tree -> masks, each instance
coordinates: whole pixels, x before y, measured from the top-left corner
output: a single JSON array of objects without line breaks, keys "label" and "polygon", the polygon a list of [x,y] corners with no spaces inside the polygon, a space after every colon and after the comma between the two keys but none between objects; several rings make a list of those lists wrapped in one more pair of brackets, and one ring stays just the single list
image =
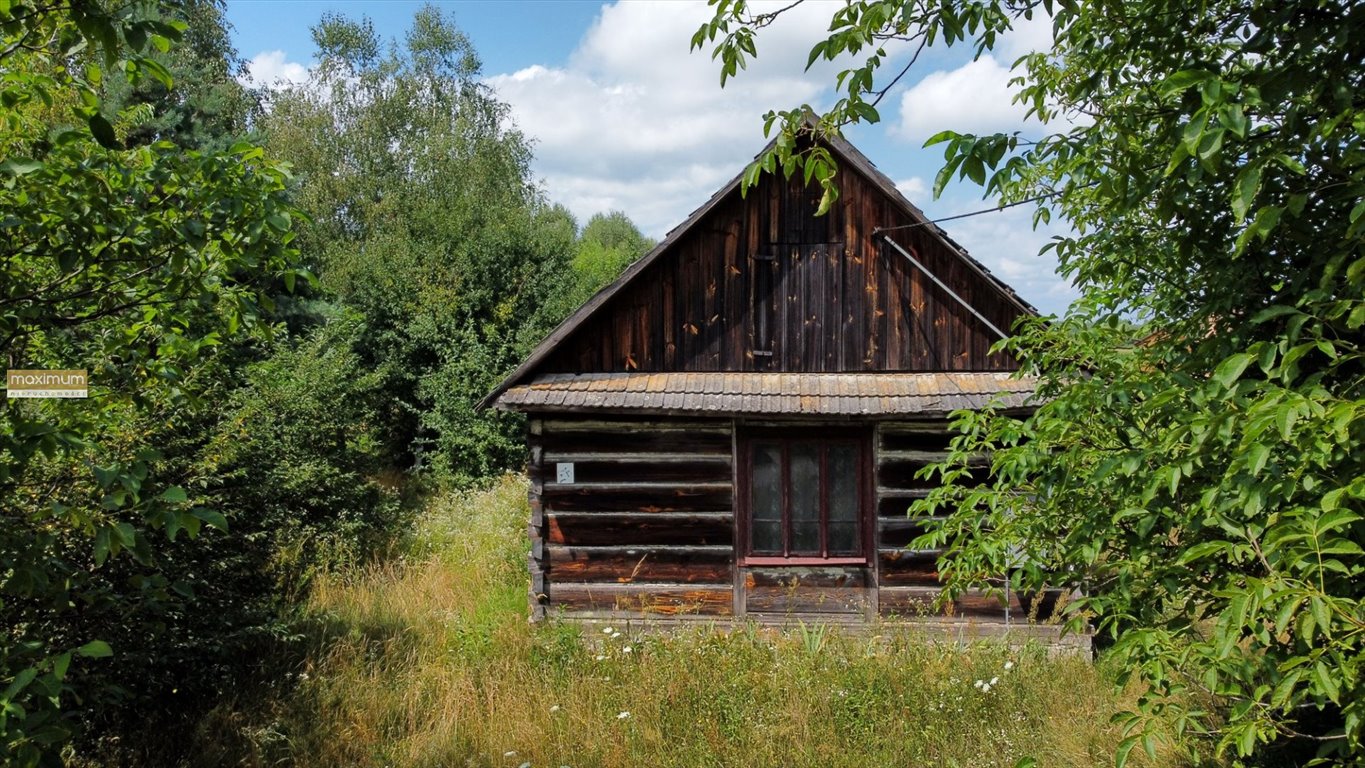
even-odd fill
[{"label": "tree", "polygon": [[579,307],[602,288],[614,280],[626,268],[654,247],[655,241],[645,237],[623,212],[613,211],[606,214],[599,213],[592,216],[579,235],[572,263],[574,285],[561,293],[565,307],[561,314],[566,315]]},{"label": "tree", "polygon": [[223,0],[180,0],[165,7],[147,6],[144,12],[148,18],[176,22],[184,27],[180,40],[166,51],[152,50],[149,57],[163,66],[171,78],[172,86],[155,78],[140,78],[130,82],[125,78],[111,79],[104,84],[105,109],[115,113],[135,104],[148,104],[152,109],[150,117],[129,128],[125,141],[131,145],[167,140],[185,148],[203,151],[221,151],[248,137],[248,118],[258,109],[257,96],[235,79],[246,67],[229,40],[229,27],[222,9]]},{"label": "tree", "polygon": [[[955,175],[978,183],[1003,204],[1032,202],[1038,218],[1063,217],[1077,233],[1048,245],[1084,295],[1060,321],[1027,324],[1006,344],[1040,380],[1041,406],[1026,419],[991,412],[959,414],[952,456],[933,471],[943,486],[913,509],[920,514],[954,512],[920,543],[948,548],[941,565],[951,592],[1008,571],[1015,589],[1039,588],[1066,576],[1088,590],[1071,608],[1071,625],[1093,621],[1125,671],[1149,685],[1118,756],[1151,742],[1155,718],[1214,743],[1218,752],[1256,760],[1359,762],[1363,736],[1362,647],[1365,643],[1365,358],[1360,347],[1365,316],[1365,93],[1360,55],[1365,5],[1331,0],[1172,2],[1165,0],[924,3],[852,1],[833,12],[829,34],[811,47],[810,62],[852,54],[864,58],[839,76],[840,100],[819,119],[818,132],[879,120],[878,106],[928,45],[968,45],[980,56],[1021,19],[1050,16],[1055,44],[1015,63],[1028,111],[1056,130],[1041,136],[939,134],[928,141],[946,150],[937,190]],[[780,139],[751,169],[750,177],[780,169],[823,183],[827,201],[837,194],[837,168],[819,149],[799,140],[806,107],[768,113]],[[757,52],[757,32],[777,15],[752,12],[743,0],[717,0],[713,19],[695,33],[694,48],[713,43],[725,83]],[[992,477],[973,487],[965,464],[982,450],[992,453]]]},{"label": "tree", "polygon": [[[171,75],[159,60],[185,28],[152,4],[6,3],[0,8],[0,104],[0,227],[4,232],[0,269],[0,352],[10,367],[88,368],[93,396],[85,401],[8,401],[0,422],[0,758],[13,765],[56,764],[82,718],[125,691],[97,660],[130,652],[101,633],[112,614],[141,642],[155,642],[160,615],[177,604],[180,585],[157,570],[160,555],[206,527],[223,527],[221,513],[191,504],[186,490],[167,477],[164,454],[138,431],[148,413],[172,413],[204,396],[221,345],[246,337],[263,338],[269,329],[261,317],[270,300],[269,286],[298,279],[291,242],[292,208],[285,196],[286,172],[248,143],[215,152],[189,150],[159,139],[128,147],[128,138],[156,115],[146,104],[115,110],[102,98],[108,81],[121,76],[135,89],[150,77],[169,88]],[[127,579],[110,580],[128,562]]]},{"label": "tree", "polygon": [[435,8],[419,9],[403,46],[384,48],[369,22],[326,16],[314,30],[320,61],[310,84],[271,95],[262,127],[271,150],[292,161],[298,173],[297,200],[310,217],[299,239],[325,290],[365,318],[364,365],[381,373],[390,408],[383,427],[392,455],[462,484],[491,475],[521,461],[520,422],[505,414],[475,412],[474,406],[557,320],[555,292],[562,289],[572,253],[574,224],[564,211],[547,205],[530,175],[528,142],[509,124],[508,111],[478,79],[479,60],[468,38]]}]

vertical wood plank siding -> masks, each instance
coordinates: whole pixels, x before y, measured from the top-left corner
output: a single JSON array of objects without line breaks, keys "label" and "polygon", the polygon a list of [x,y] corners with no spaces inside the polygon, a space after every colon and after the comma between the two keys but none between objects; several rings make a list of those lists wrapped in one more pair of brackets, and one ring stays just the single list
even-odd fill
[{"label": "vertical wood plank siding", "polygon": [[[532,419],[528,426],[528,472],[531,481],[532,611],[536,619],[561,609],[576,615],[626,618],[653,615],[727,616],[733,612],[734,561],[733,548],[734,508],[731,423],[727,420]],[[556,483],[556,464],[572,461],[576,481],[569,486]]]},{"label": "vertical wood plank siding", "polygon": [[[819,190],[768,175],[744,198],[735,190],[649,268],[560,344],[539,369],[543,372],[710,371],[854,372],[861,371],[1010,371],[1018,365],[1007,356],[986,354],[994,334],[874,234],[877,228],[911,224],[910,216],[853,167],[840,171],[841,197],[827,216],[814,217]],[[999,328],[1009,329],[1021,313],[998,286],[977,274],[924,226],[892,231],[891,236]],[[765,252],[776,255],[771,356],[754,354],[754,273],[770,264],[754,257]]]}]

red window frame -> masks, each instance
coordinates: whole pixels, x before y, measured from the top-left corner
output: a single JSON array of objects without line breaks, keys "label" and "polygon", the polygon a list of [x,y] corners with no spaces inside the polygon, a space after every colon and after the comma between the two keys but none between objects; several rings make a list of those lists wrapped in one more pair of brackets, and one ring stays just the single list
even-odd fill
[{"label": "red window frame", "polygon": [[[737,443],[739,474],[737,489],[738,526],[737,537],[741,565],[868,565],[871,561],[873,530],[871,510],[873,506],[870,436],[869,431],[856,429],[766,428],[743,431]],[[779,555],[752,552],[753,457],[755,445],[773,443],[782,445],[780,470],[782,489],[781,497],[783,553]],[[820,554],[792,553],[793,529],[791,511],[790,447],[794,444],[820,445]],[[857,489],[856,540],[858,553],[829,555],[829,502],[828,445],[850,444],[856,447]]]}]

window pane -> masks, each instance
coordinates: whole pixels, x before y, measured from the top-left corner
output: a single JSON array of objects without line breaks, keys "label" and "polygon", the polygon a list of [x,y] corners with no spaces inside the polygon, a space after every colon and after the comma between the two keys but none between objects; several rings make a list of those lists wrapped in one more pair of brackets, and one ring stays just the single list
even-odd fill
[{"label": "window pane", "polygon": [[829,529],[828,545],[830,554],[855,554],[859,551],[858,540],[859,498],[858,487],[858,451],[855,445],[835,442],[828,447]]},{"label": "window pane", "polygon": [[830,491],[829,510],[829,521],[849,522],[856,521],[858,517],[858,478],[857,451],[855,445],[835,444],[829,447],[828,454],[829,487]]},{"label": "window pane", "polygon": [[839,523],[831,522],[829,526],[829,554],[834,555],[857,555],[860,549],[857,539],[857,525],[853,523]]},{"label": "window pane", "polygon": [[782,550],[781,509],[781,449],[777,444],[754,444],[753,449],[753,468],[751,484],[751,549],[756,552],[781,554]]},{"label": "window pane", "polygon": [[793,444],[790,450],[790,461],[792,554],[820,554],[820,448],[815,445]]}]

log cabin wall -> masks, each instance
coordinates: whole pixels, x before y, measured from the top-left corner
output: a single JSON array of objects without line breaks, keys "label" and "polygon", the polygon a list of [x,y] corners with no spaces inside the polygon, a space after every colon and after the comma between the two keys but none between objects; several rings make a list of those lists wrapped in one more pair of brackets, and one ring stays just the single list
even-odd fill
[{"label": "log cabin wall", "polygon": [[[542,372],[717,371],[838,372],[887,371],[1010,371],[1018,366],[1009,356],[987,354],[996,337],[977,319],[882,241],[876,229],[914,224],[908,211],[852,166],[840,168],[840,198],[826,216],[813,216],[820,192],[799,182],[766,176],[746,197],[734,189],[636,278],[567,337],[538,369]],[[996,326],[1007,331],[1022,312],[998,285],[977,273],[932,230],[932,224],[891,231],[892,237]]]},{"label": "log cabin wall", "polygon": [[[725,419],[531,418],[528,424],[528,472],[531,483],[531,601],[534,619],[563,610],[584,618],[639,618],[643,616],[709,617],[730,616],[734,610],[734,506],[731,421]],[[557,465],[573,463],[573,484],[558,483]]]},{"label": "log cabin wall", "polygon": [[[926,519],[910,519],[906,513],[913,500],[925,498],[936,480],[916,477],[921,468],[944,460],[951,435],[946,420],[934,420],[886,422],[878,425],[873,443],[876,485],[878,611],[883,618],[914,618],[930,616],[981,622],[1045,620],[1051,617],[1063,593],[1054,589],[1037,600],[1011,592],[1008,597],[976,590],[963,594],[946,607],[934,608],[941,591],[936,563],[942,549],[915,549],[908,546],[925,531]],[[981,478],[985,479],[986,459],[981,460]]]}]

